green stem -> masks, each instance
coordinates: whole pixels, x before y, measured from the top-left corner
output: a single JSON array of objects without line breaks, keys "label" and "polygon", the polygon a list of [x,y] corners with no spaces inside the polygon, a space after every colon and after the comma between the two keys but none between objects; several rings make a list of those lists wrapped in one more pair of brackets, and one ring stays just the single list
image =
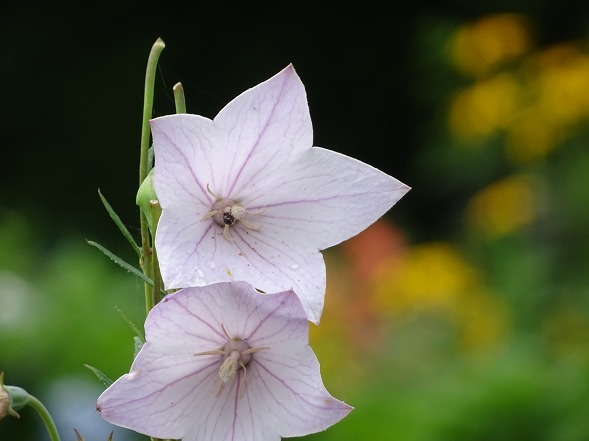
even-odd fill
[{"label": "green stem", "polygon": [[173,86],[173,91],[175,100],[176,114],[186,113],[186,105],[184,92],[182,84],[179,82]]},{"label": "green stem", "polygon": [[[152,279],[154,283],[153,288],[153,292],[154,304],[158,304],[162,297],[161,293],[162,289],[161,275],[159,268],[159,262],[157,256],[157,251],[154,245],[152,249],[152,273],[153,277]],[[152,242],[155,243],[155,236],[159,219],[161,213],[161,209],[158,201],[150,201],[150,213],[152,221]]]},{"label": "green stem", "polygon": [[153,294],[154,300],[154,306],[161,300],[162,296],[162,290],[161,277],[159,269],[159,262],[157,258],[157,253],[154,247],[152,258],[152,264],[154,280]]},{"label": "green stem", "polygon": [[159,37],[153,45],[149,55],[146,71],[144,91],[143,121],[141,137],[141,151],[139,177],[139,186],[147,176],[148,170],[147,163],[150,138],[150,128],[149,121],[152,116],[154,89],[156,70],[159,57],[165,47],[165,43]]},{"label": "green stem", "polygon": [[48,411],[44,405],[38,399],[33,396],[29,394],[29,399],[27,404],[31,407],[38,413],[42,420],[46,428],[49,435],[51,441],[61,441],[56,427]]},{"label": "green stem", "polygon": [[[150,128],[149,121],[152,115],[155,77],[158,59],[165,46],[166,45],[159,37],[153,45],[149,55],[146,71],[145,82],[143,115],[141,139],[141,147],[139,173],[139,186],[144,182],[148,172],[148,155],[150,140]],[[153,280],[152,261],[152,254],[148,222],[144,214],[140,212],[141,237],[142,253],[140,260],[140,265],[145,275]],[[146,311],[149,312],[153,307],[155,303],[152,286],[145,284],[145,293]]]}]

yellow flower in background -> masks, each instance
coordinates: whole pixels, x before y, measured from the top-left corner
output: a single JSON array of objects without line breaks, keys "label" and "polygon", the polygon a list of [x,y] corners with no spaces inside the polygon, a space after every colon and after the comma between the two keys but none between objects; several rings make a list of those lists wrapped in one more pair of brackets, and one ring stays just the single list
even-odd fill
[{"label": "yellow flower in background", "polygon": [[538,106],[545,112],[550,114],[555,121],[565,124],[575,123],[581,118],[589,115],[589,56],[581,51],[579,47],[570,43],[549,48],[539,55],[535,61],[537,68],[536,78],[533,84],[534,91],[537,95]]},{"label": "yellow flower in background", "polygon": [[519,115],[508,130],[507,154],[509,159],[516,164],[523,163],[543,158],[563,141],[576,125],[589,117],[589,56],[581,51],[577,45],[570,43],[551,47],[536,55],[525,65],[523,81],[527,86],[526,94],[527,98]]},{"label": "yellow flower in background", "polygon": [[520,85],[510,73],[503,73],[479,82],[459,92],[452,101],[449,116],[450,131],[458,138],[476,138],[487,137],[499,130],[506,128],[513,119],[520,100]]},{"label": "yellow flower in background", "polygon": [[412,247],[406,254],[402,262],[394,268],[382,268],[380,279],[382,289],[377,288],[377,300],[381,306],[395,315],[412,313],[419,310],[434,307],[443,309],[456,302],[460,294],[476,284],[476,277],[473,269],[459,256],[457,251],[449,244],[439,243],[430,243]]},{"label": "yellow flower in background", "polygon": [[505,145],[507,158],[511,163],[516,165],[525,163],[540,159],[544,157],[555,148],[556,148],[566,135],[566,131],[558,124],[551,114],[544,111],[537,106],[531,106],[520,112],[519,116],[507,130],[508,134]]},{"label": "yellow flower in background", "polygon": [[455,34],[451,43],[451,54],[453,62],[458,69],[465,74],[478,77],[487,73],[498,65],[511,61],[524,54],[531,47],[531,40],[528,23],[525,17],[515,14],[498,14],[485,17],[475,22],[462,26]]},{"label": "yellow flower in background", "polygon": [[456,248],[446,243],[431,243],[410,247],[401,262],[396,262],[392,267],[382,266],[374,290],[375,301],[383,315],[387,315],[397,321],[424,313],[437,315],[458,328],[458,340],[465,348],[478,348],[498,341],[505,332],[506,324],[506,307],[498,297],[491,295],[483,283],[477,270],[465,260]]},{"label": "yellow flower in background", "polygon": [[508,308],[504,301],[496,295],[493,295],[481,287],[479,291],[475,291],[470,295],[465,295],[462,299],[460,305],[456,309],[456,317],[458,322],[461,326],[461,331],[459,335],[459,342],[463,348],[470,349],[475,349],[496,343],[503,337],[507,330],[509,322],[509,313]]},{"label": "yellow flower in background", "polygon": [[[460,27],[451,40],[451,53],[453,64],[464,74],[476,78],[472,85],[457,92],[451,102],[448,117],[450,131],[457,139],[469,141],[483,140],[498,133],[506,133],[505,147],[507,158],[511,163],[518,165],[543,158],[562,143],[578,125],[589,118],[589,57],[578,42],[563,43],[530,54],[531,40],[528,23],[524,17],[513,14],[501,14],[487,17]],[[484,145],[480,143],[467,143],[467,145]]]},{"label": "yellow flower in background", "polygon": [[467,207],[466,214],[468,224],[474,229],[481,232],[489,238],[495,238],[512,232],[536,219],[536,203],[534,193],[534,180],[530,177],[522,175],[516,175],[491,184],[474,196]]},{"label": "yellow flower in background", "polygon": [[374,301],[374,286],[381,282],[377,278],[378,269],[384,264],[389,268],[402,260],[406,246],[406,239],[404,233],[382,217],[367,229],[334,249],[326,250],[324,255],[326,263],[331,270],[327,275],[327,291],[325,307],[326,312],[322,317],[321,325],[310,327],[310,341],[322,361],[322,372],[329,375],[331,385],[336,389],[341,385],[349,385],[349,378],[354,378],[354,385],[360,389],[363,382],[371,380],[368,366],[372,360],[376,362],[382,355],[382,349],[392,337],[390,319],[384,316],[381,308]]}]

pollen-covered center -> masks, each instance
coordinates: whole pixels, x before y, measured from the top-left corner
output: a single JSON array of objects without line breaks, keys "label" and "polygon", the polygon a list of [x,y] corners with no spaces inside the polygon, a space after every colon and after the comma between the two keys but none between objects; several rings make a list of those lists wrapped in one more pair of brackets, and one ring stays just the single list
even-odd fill
[{"label": "pollen-covered center", "polygon": [[242,220],[246,216],[247,210],[243,206],[230,199],[222,199],[214,202],[209,213],[214,213],[212,216],[217,225],[221,227],[230,226],[234,225],[238,220]]},{"label": "pollen-covered center", "polygon": [[233,380],[238,370],[241,368],[245,370],[252,358],[252,353],[248,352],[253,348],[243,340],[239,339],[230,339],[223,348],[223,353],[224,360],[219,370],[219,377],[221,382],[225,384]]},{"label": "pollen-covered center", "polygon": [[233,241],[229,228],[233,226],[239,221],[247,228],[251,230],[258,231],[261,226],[245,220],[247,214],[256,215],[264,214],[261,212],[250,212],[238,201],[221,197],[214,193],[207,184],[207,191],[216,198],[212,205],[210,211],[203,216],[203,219],[207,219],[212,218],[213,220],[218,226],[223,228],[223,236],[229,241]]},{"label": "pollen-covered center", "polygon": [[252,354],[261,350],[269,349],[269,347],[256,347],[252,348],[245,340],[238,338],[231,337],[224,325],[220,325],[227,340],[224,346],[217,350],[201,352],[194,355],[221,355],[223,360],[218,372],[219,380],[216,395],[219,396],[225,385],[235,379],[240,368],[244,371],[243,380],[240,385],[239,396],[246,381],[247,369],[246,367],[252,359]]}]

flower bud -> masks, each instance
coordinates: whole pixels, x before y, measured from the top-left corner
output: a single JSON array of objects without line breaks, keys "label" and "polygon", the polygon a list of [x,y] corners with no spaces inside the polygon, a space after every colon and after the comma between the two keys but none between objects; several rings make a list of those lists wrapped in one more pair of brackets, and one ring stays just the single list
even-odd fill
[{"label": "flower bud", "polygon": [[8,410],[10,406],[10,397],[7,391],[2,387],[0,387],[0,420],[4,418],[8,413]]},{"label": "flower bud", "polygon": [[23,388],[12,386],[4,386],[4,373],[0,371],[0,420],[1,420],[8,415],[18,418],[20,417],[16,410],[20,410],[28,404],[29,400],[29,395]]},{"label": "flower bud", "polygon": [[136,196],[136,203],[140,208],[145,216],[149,225],[150,230],[154,233],[161,213],[161,209],[159,205],[158,199],[153,186],[153,168],[144,180],[139,189]]}]

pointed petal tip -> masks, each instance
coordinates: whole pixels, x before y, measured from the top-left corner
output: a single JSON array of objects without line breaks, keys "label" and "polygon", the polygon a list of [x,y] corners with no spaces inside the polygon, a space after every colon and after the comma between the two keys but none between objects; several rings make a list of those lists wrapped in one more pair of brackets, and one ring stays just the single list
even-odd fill
[{"label": "pointed petal tip", "polygon": [[289,76],[293,76],[300,79],[300,78],[295,69],[293,64],[289,63],[285,68],[278,72],[276,76],[286,75]]}]

